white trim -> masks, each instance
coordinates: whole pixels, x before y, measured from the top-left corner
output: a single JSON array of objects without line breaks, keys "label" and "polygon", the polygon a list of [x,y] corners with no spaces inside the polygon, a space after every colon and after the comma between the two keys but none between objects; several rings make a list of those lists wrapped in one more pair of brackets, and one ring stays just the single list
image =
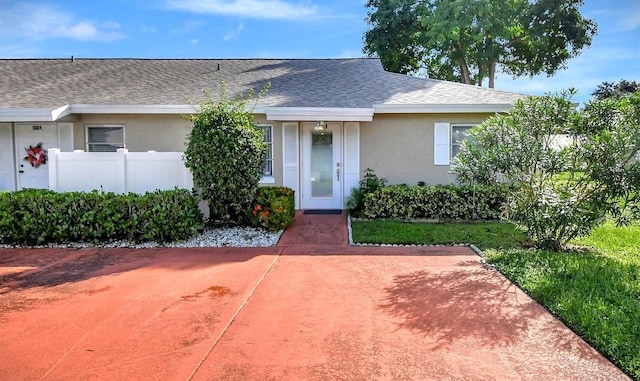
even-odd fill
[{"label": "white trim", "polygon": [[450,123],[444,122],[434,122],[434,166],[445,165],[449,166],[450,162],[451,138],[451,130]]},{"label": "white trim", "polygon": [[499,104],[494,104],[386,104],[374,105],[374,109],[375,113],[497,113],[508,112],[513,106],[511,103]]},{"label": "white trim", "polygon": [[289,121],[293,120],[302,121],[349,121],[356,121],[369,122],[373,120],[374,108],[334,108],[312,107],[266,107],[264,110],[268,120],[279,121]]},{"label": "white trim", "polygon": [[275,184],[275,177],[273,176],[263,176],[261,180],[260,179],[260,184]]},{"label": "white trim", "polygon": [[300,185],[300,147],[299,138],[300,140],[299,126],[297,122],[284,122],[282,125],[282,168],[283,172],[282,185],[290,188],[294,190],[295,204],[295,208],[299,209],[301,204]]},{"label": "white trim", "polygon": [[54,121],[52,115],[51,109],[43,108],[11,108],[7,109],[0,109],[0,122],[50,122]]}]

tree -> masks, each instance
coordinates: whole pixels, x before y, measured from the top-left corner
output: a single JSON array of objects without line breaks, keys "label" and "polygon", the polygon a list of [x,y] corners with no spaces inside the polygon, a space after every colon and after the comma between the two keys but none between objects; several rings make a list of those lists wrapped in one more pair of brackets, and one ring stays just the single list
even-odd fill
[{"label": "tree", "polygon": [[494,88],[495,74],[498,69],[515,77],[527,75],[531,76],[543,73],[550,75],[565,67],[568,60],[578,55],[584,47],[589,47],[598,27],[593,20],[583,18],[578,9],[584,4],[582,0],[428,0],[421,1],[405,0],[368,0],[366,5],[369,9],[367,20],[371,27],[364,35],[364,50],[366,54],[378,56],[386,70],[406,74],[413,74],[425,71],[428,77],[446,80],[453,80],[468,84],[482,85],[484,79],[489,78],[489,87]]},{"label": "tree", "polygon": [[[610,216],[621,224],[628,222],[630,218],[638,215],[638,190],[640,186],[640,163],[637,159],[640,145],[640,92],[620,100],[609,99],[591,102],[582,110],[576,110],[569,99],[573,92],[566,92],[558,96],[530,97],[516,103],[509,115],[496,115],[470,131],[470,139],[464,143],[459,154],[454,160],[454,169],[462,183],[492,183],[503,181],[515,184],[515,189],[504,211],[504,217],[518,226],[541,248],[558,250],[573,238],[586,235]],[[560,144],[560,134],[564,134],[565,142]]]},{"label": "tree", "polygon": [[196,187],[200,190],[203,198],[208,202],[211,221],[237,222],[248,208],[255,195],[263,173],[268,146],[264,141],[263,132],[258,129],[254,121],[253,109],[264,92],[268,89],[268,85],[259,95],[252,107],[247,107],[247,103],[253,99],[253,92],[230,99],[226,97],[224,82],[220,86],[220,100],[216,102],[205,92],[207,99],[200,103],[196,113],[187,117],[194,125],[188,137],[184,154],[186,167],[191,170]]},{"label": "tree", "polygon": [[618,83],[610,82],[604,82],[597,87],[597,88],[591,95],[597,99],[600,100],[608,98],[614,98],[619,99],[623,97],[634,93],[640,90],[640,84],[635,81],[629,81],[622,78]]}]

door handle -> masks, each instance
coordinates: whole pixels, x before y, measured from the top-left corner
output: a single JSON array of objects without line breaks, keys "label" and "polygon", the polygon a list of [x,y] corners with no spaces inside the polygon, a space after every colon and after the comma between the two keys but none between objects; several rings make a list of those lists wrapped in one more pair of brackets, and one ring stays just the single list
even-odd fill
[{"label": "door handle", "polygon": [[337,180],[339,183],[340,179],[340,163],[338,163],[340,162],[336,163],[336,168]]},{"label": "door handle", "polygon": [[20,170],[17,172],[21,173],[24,173],[24,170]]}]

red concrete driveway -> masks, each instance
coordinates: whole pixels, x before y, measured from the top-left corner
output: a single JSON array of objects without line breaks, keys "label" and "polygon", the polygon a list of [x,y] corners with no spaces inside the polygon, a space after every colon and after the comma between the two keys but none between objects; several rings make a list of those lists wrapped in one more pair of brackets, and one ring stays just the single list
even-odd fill
[{"label": "red concrete driveway", "polygon": [[406,248],[290,247],[258,249],[32,250],[0,250],[0,380],[452,380],[624,380],[626,376],[497,272],[483,268],[477,256],[468,248]]}]

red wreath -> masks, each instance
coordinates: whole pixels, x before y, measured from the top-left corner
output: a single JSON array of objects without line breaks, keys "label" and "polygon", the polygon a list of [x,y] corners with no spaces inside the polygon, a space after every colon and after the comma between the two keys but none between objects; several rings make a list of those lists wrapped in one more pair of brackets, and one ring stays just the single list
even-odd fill
[{"label": "red wreath", "polygon": [[24,160],[28,160],[32,167],[36,168],[47,163],[47,154],[43,147],[43,143],[41,142],[34,147],[30,145],[28,148],[24,147],[28,155],[24,157]]}]

